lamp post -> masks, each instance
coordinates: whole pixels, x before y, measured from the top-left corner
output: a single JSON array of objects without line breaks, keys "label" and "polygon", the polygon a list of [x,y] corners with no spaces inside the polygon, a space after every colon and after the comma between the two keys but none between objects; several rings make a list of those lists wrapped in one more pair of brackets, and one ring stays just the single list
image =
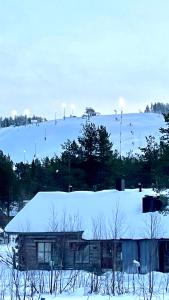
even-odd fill
[{"label": "lamp post", "polygon": [[25,109],[24,110],[24,115],[26,119],[25,126],[27,125],[27,119],[30,114],[30,110],[27,108]]},{"label": "lamp post", "polygon": [[119,191],[123,191],[125,188],[125,182],[124,177],[122,171],[123,173],[122,156],[122,131],[123,115],[123,110],[125,106],[125,99],[122,97],[119,98],[120,114],[120,128],[119,145],[120,162],[119,167],[119,178],[116,179],[116,187]]},{"label": "lamp post", "polygon": [[66,107],[67,107],[66,103],[64,102],[62,103],[63,113],[63,119],[65,120]]},{"label": "lamp post", "polygon": [[46,130],[46,127],[45,126],[44,137],[45,142],[47,138]]},{"label": "lamp post", "polygon": [[36,147],[36,143],[35,141],[34,148],[34,158],[36,159],[37,150]]},{"label": "lamp post", "polygon": [[24,150],[24,165],[26,161],[26,150]]},{"label": "lamp post", "polygon": [[125,107],[125,99],[122,97],[119,98],[120,113],[120,148],[119,146],[120,150],[119,148],[120,156],[120,160],[121,158],[121,154],[122,148],[121,150],[122,146],[122,129],[123,115],[123,110]]},{"label": "lamp post", "polygon": [[71,104],[70,106],[71,110],[71,112],[70,116],[73,117],[75,108],[75,104]]},{"label": "lamp post", "polygon": [[16,110],[12,110],[11,113],[12,118],[14,121],[14,126],[15,124],[16,126],[15,121],[17,115],[17,111]]}]

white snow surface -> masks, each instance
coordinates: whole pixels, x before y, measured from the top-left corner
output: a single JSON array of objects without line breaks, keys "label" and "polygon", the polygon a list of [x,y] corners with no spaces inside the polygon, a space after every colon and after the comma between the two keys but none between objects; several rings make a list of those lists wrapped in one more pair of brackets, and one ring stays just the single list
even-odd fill
[{"label": "white snow surface", "polygon": [[[15,163],[20,161],[31,162],[36,157],[40,159],[47,156],[51,157],[55,154],[59,155],[62,150],[61,145],[69,139],[71,140],[76,139],[81,133],[82,125],[86,123],[86,120],[79,117],[74,118],[58,119],[55,126],[55,121],[50,121],[38,124],[40,126],[32,125],[17,127],[0,128],[0,148],[5,154],[10,156]],[[105,126],[110,135],[110,139],[113,143],[113,149],[120,150],[120,126],[121,128],[121,135],[122,145],[121,143],[122,154],[126,154],[130,151],[134,154],[139,151],[138,148],[145,146],[146,143],[145,136],[153,135],[159,140],[160,133],[159,132],[159,128],[164,126],[165,123],[162,115],[151,113],[135,113],[131,114],[122,114],[122,125],[120,125],[120,115],[103,115],[91,117],[90,121],[98,126],[102,125]]]},{"label": "white snow surface", "polygon": [[[63,192],[39,192],[14,218],[6,227],[4,231],[13,233],[24,232],[42,232],[83,231],[83,238],[88,239],[112,238],[135,239],[139,239],[155,237],[156,238],[169,238],[169,215],[165,216],[157,212],[151,213],[142,213],[142,198],[146,195],[156,195],[151,189],[145,189],[141,192],[136,189],[126,189],[125,191],[107,190],[95,192],[87,191],[78,191],[69,193]],[[151,229],[153,225],[153,231]]]}]

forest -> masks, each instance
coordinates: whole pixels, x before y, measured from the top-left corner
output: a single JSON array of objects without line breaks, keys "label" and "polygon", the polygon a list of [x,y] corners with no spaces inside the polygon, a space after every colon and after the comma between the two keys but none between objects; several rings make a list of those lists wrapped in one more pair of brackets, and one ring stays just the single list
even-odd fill
[{"label": "forest", "polygon": [[113,144],[110,140],[110,135],[104,126],[97,127],[92,123],[88,123],[83,125],[80,136],[75,140],[67,140],[62,146],[62,152],[60,156],[55,156],[51,158],[47,157],[40,160],[36,158],[30,163],[22,162],[14,164],[12,160],[0,150],[0,198],[1,208],[9,213],[11,206],[16,202],[20,208],[24,200],[30,200],[38,191],[65,191],[90,190],[94,191],[115,188],[115,183],[118,178],[124,178],[126,188],[136,188],[140,182],[144,188],[153,186],[158,189],[169,188],[169,114],[164,115],[166,127],[160,129],[161,134],[161,138],[158,144],[154,136],[150,136],[146,137],[146,146],[140,149],[140,154],[133,155],[132,152],[125,156],[121,156],[117,150],[113,150]]}]

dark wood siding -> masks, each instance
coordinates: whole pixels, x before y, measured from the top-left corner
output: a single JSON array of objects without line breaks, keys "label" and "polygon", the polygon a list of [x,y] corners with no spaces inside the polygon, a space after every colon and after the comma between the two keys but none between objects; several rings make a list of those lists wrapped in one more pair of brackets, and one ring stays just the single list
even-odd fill
[{"label": "dark wood siding", "polygon": [[51,255],[51,259],[54,265],[53,265],[55,269],[65,269],[74,268],[74,255],[73,251],[70,251],[70,246],[69,242],[73,240],[79,241],[82,234],[78,233],[62,234],[56,233],[57,234],[47,234],[42,234],[44,235],[39,234],[27,235],[29,234],[23,235],[19,235],[17,239],[18,245],[18,259],[19,269],[23,270],[26,269],[43,269],[50,270],[50,262],[38,262],[38,255],[37,251],[38,247],[38,243],[51,243],[51,247],[52,251]]},{"label": "dark wood siding", "polygon": [[[82,232],[73,232],[59,233],[54,233],[19,234],[18,238],[18,265],[20,270],[33,269],[31,270],[40,269],[51,270],[51,262],[54,269],[76,269],[90,271],[99,274],[107,270],[118,271],[123,271],[129,273],[146,273],[154,270],[156,271],[169,272],[169,241],[163,240],[134,240],[84,240],[82,237]],[[51,261],[38,261],[38,243],[51,243]]]},{"label": "dark wood siding", "polygon": [[144,274],[149,272],[153,270],[156,271],[160,270],[159,269],[159,264],[158,245],[158,240],[152,239],[153,240],[148,240],[141,240],[139,241],[140,249],[140,273],[142,273]]},{"label": "dark wood siding", "polygon": [[139,254],[138,248],[139,246],[137,241],[129,240],[127,240],[122,242],[122,257],[123,267],[123,271],[127,273],[137,273],[139,271],[137,265],[133,262],[135,261],[139,261],[138,253]]},{"label": "dark wood siding", "polygon": [[165,241],[160,241],[159,246],[159,271],[162,272],[167,272],[168,274],[169,270],[169,240]]}]

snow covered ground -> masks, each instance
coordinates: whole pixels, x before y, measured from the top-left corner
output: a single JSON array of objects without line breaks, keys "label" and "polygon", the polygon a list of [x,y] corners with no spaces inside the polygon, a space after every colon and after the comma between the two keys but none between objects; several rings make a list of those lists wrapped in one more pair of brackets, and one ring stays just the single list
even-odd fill
[{"label": "snow covered ground", "polygon": [[[13,299],[20,300],[45,300],[59,299],[62,300],[107,300],[111,298],[114,300],[148,300],[152,299],[167,300],[169,299],[169,274],[164,274],[155,272],[145,275],[132,274],[128,275],[129,274],[116,273],[114,281],[115,291],[113,296],[112,289],[112,276],[111,272],[106,273],[102,276],[98,276],[80,271],[56,271],[52,276],[52,281],[51,278],[51,271],[26,271],[22,272],[12,269],[12,267],[0,261],[0,300],[9,300]],[[150,277],[152,282],[153,291],[149,293],[150,283]],[[91,293],[92,288],[96,288],[97,289]]]},{"label": "snow covered ground", "polygon": [[[85,119],[78,117],[74,118],[58,119],[55,125],[55,121],[50,121],[38,124],[40,126],[32,125],[18,127],[0,128],[0,148],[5,154],[9,154],[11,158],[14,162],[26,161],[31,162],[34,157],[41,158],[48,156],[52,157],[55,153],[60,155],[61,149],[61,145],[68,139],[72,140],[77,138],[80,134],[82,125],[86,123]],[[138,148],[145,145],[145,136],[153,135],[158,139],[160,135],[159,130],[160,127],[164,126],[164,119],[162,115],[150,113],[149,114],[143,113],[136,113],[134,114],[123,114],[121,130],[122,134],[122,154],[125,154],[132,150],[133,153],[138,152]],[[113,149],[117,149],[119,152],[120,138],[120,115],[101,115],[99,116],[91,117],[90,121],[98,125],[102,125],[106,126],[107,130],[111,135],[110,138],[113,143]]]},{"label": "snow covered ground", "polygon": [[[20,300],[52,300],[56,299],[65,300],[108,300],[111,298],[114,300],[148,300],[152,299],[167,300],[169,299],[169,274],[154,272],[145,275],[133,274],[129,274],[118,272],[115,273],[115,277],[112,277],[112,272],[107,272],[100,276],[82,271],[71,270],[67,271],[58,270],[52,272],[50,271],[22,271],[13,270],[11,256],[12,253],[11,246],[4,245],[0,245],[0,300],[9,300],[13,299]],[[114,296],[112,291],[113,279],[114,281]],[[152,294],[150,291],[150,285],[152,288]]]}]

